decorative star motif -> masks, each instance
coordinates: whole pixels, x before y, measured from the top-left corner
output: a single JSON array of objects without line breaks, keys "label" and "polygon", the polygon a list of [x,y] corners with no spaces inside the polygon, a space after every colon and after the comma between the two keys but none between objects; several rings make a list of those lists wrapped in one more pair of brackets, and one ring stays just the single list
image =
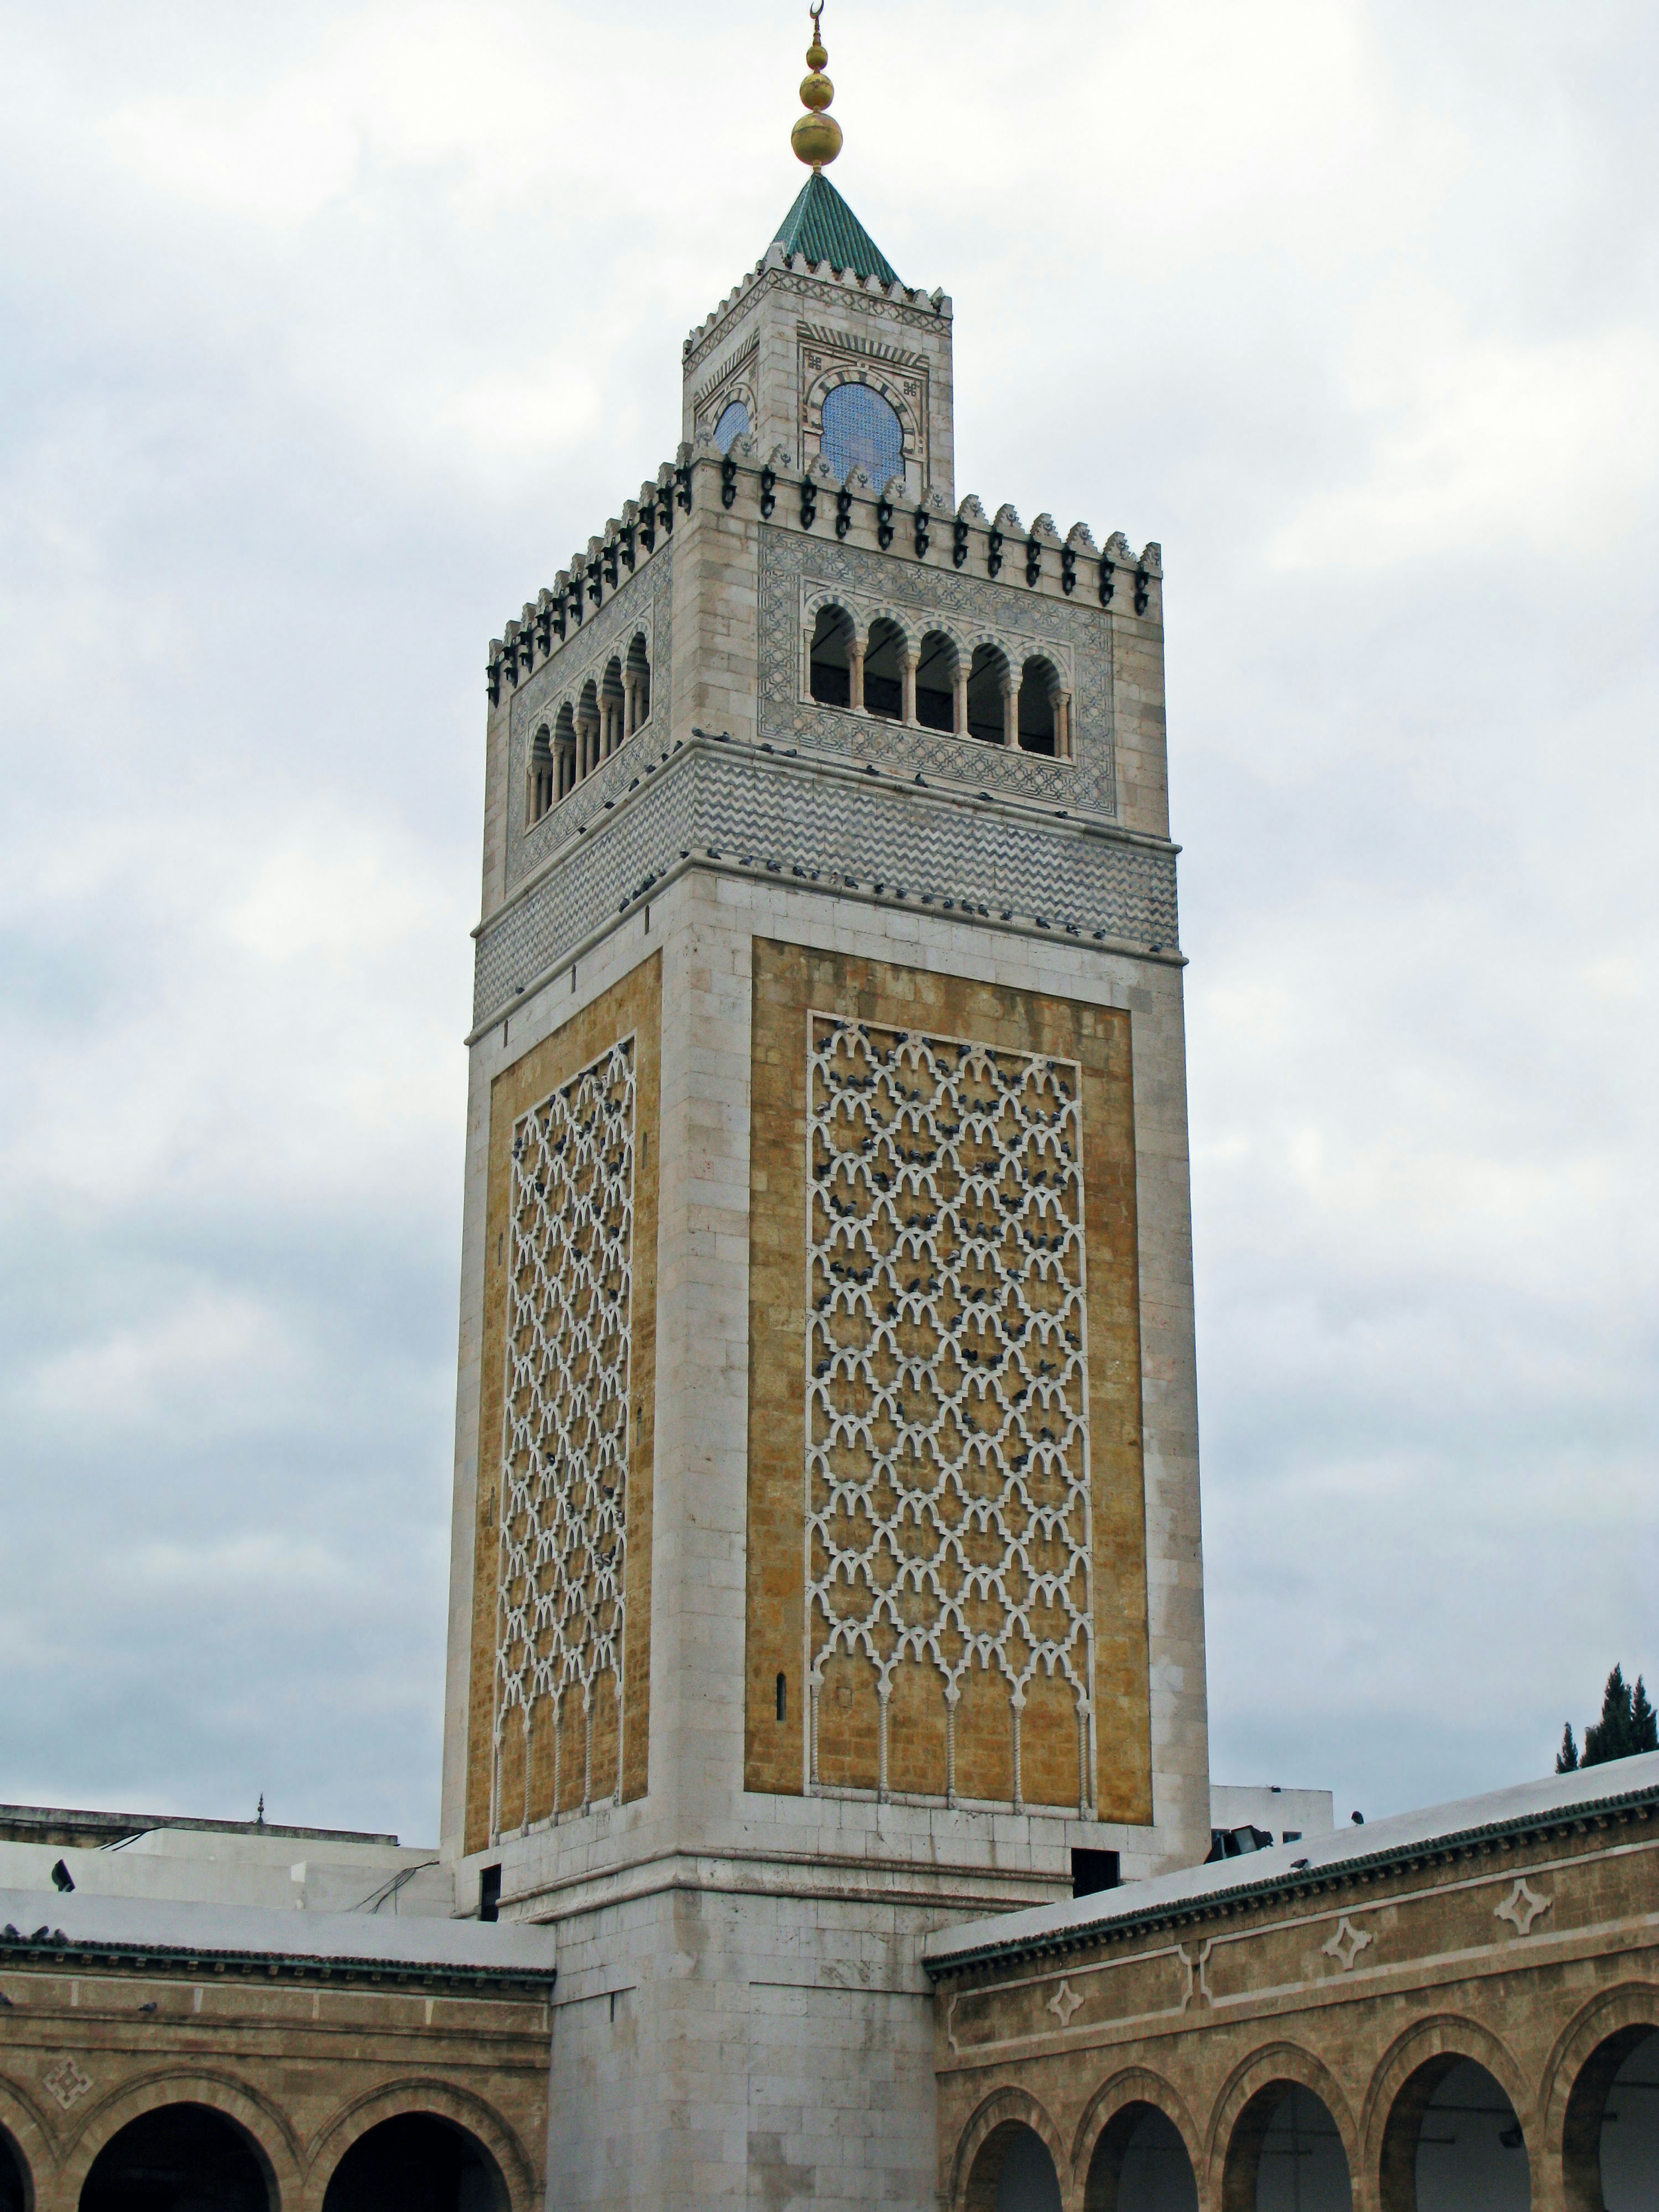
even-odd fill
[{"label": "decorative star motif", "polygon": [[1082,2006],[1084,2000],[1071,1990],[1068,1983],[1062,1978],[1059,1990],[1046,2008],[1058,2018],[1062,2029],[1068,2027],[1073,2014]]},{"label": "decorative star motif", "polygon": [[1214,2003],[1215,1996],[1207,1982],[1207,1965],[1213,1946],[1213,1939],[1207,1939],[1199,1949],[1195,1958],[1189,1958],[1185,1945],[1176,1945],[1176,1954],[1188,1973],[1187,1989],[1181,2001],[1180,2009],[1184,2011],[1195,1995],[1205,2003]]},{"label": "decorative star motif", "polygon": [[72,2056],[66,2054],[45,2077],[45,2086],[61,2108],[66,2111],[93,2087],[92,2078],[82,2070]]},{"label": "decorative star motif", "polygon": [[1533,1891],[1523,1876],[1516,1880],[1510,1896],[1495,1909],[1494,1917],[1511,1922],[1519,1936],[1527,1936],[1534,1920],[1552,1905],[1553,1898]]},{"label": "decorative star motif", "polygon": [[1323,1954],[1336,1960],[1344,1972],[1352,1971],[1359,1953],[1372,1943],[1374,1939],[1370,1933],[1357,1929],[1345,1915],[1340,1921],[1336,1932],[1322,1947]]}]

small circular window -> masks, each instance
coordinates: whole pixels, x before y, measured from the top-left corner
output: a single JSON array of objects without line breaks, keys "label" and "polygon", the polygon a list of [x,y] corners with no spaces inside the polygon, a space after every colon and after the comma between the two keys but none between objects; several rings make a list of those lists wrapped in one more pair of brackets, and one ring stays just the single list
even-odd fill
[{"label": "small circular window", "polygon": [[855,465],[863,468],[878,490],[903,471],[903,432],[899,418],[889,403],[869,385],[851,381],[831,390],[823,401],[821,450],[837,479],[843,481]]},{"label": "small circular window", "polygon": [[714,430],[715,441],[722,455],[728,453],[731,447],[737,438],[750,434],[750,423],[747,408],[741,400],[733,400],[721,412]]}]

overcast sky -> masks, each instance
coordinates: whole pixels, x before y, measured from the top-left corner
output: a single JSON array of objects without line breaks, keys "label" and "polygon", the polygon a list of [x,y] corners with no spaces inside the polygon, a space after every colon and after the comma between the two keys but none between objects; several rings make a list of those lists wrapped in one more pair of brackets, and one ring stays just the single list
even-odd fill
[{"label": "overcast sky", "polygon": [[[435,1833],[471,923],[476,921],[485,641],[674,448],[682,338],[763,252],[801,181],[787,147],[807,21],[783,0],[705,6],[15,0],[0,6],[0,1798],[251,1816]],[[1164,545],[1174,830],[1183,844],[1213,1762],[1217,1779],[1328,1786],[1371,1815],[1540,1773],[1615,1660],[1659,1674],[1655,1157],[1659,510],[1659,31],[1650,0],[831,0],[824,22],[848,147],[834,178],[903,276],[955,298],[958,491]]]}]

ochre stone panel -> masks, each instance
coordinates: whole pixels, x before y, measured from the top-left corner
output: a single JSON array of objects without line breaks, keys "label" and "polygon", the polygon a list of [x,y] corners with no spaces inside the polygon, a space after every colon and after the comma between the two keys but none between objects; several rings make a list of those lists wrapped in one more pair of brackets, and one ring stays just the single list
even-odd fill
[{"label": "ochre stone panel", "polygon": [[[612,1794],[617,1788],[618,1702],[608,1653],[622,1653],[621,1778],[624,1801],[644,1796],[647,1784],[660,1064],[660,955],[655,954],[496,1077],[491,1087],[465,1849],[488,1847],[494,1782],[499,1833]],[[588,1697],[566,1692],[556,1709],[546,1651],[514,1654],[509,1679],[525,1683],[529,1725],[516,1704],[501,1734],[501,1772],[492,1776],[503,1644],[501,1510],[511,1492],[506,1454],[516,1434],[520,1487],[536,1443],[524,1396],[540,1386],[556,1354],[575,1393],[591,1401],[590,1435],[575,1437],[586,1471],[584,1505],[566,1542],[588,1541],[595,1556],[582,1562],[592,1680]],[[560,1187],[567,1120],[579,1087],[582,1115],[611,1116],[614,1146],[631,1144],[631,1217],[625,1259],[605,1248],[592,1170]],[[585,1315],[603,1306],[623,1263],[629,1269],[627,1339],[621,1352]],[[591,1598],[606,1574],[605,1514],[625,1480],[621,1593]],[[523,1624],[523,1593],[507,1590],[507,1616]],[[625,1374],[625,1388],[608,1395],[606,1363]],[[537,1220],[537,1202],[562,1209],[562,1218]],[[584,1281],[573,1308],[570,1276],[580,1264]],[[548,1348],[538,1346],[526,1317],[548,1334]]]},{"label": "ochre stone panel", "polygon": [[[799,1795],[817,1765],[818,1788],[874,1790],[898,1794],[957,1800],[1014,1800],[1016,1734],[1007,1665],[1028,1674],[1018,1732],[1020,1802],[1074,1809],[1086,1796],[1103,1820],[1151,1821],[1150,1728],[1133,1110],[1129,1017],[1122,1012],[760,939],[754,944],[745,1784],[754,1790]],[[883,1618],[853,1649],[834,1649],[809,1595],[856,1571]],[[1092,1778],[1082,1773],[1079,1725],[1080,1617],[1091,1632],[1095,1723]],[[815,1661],[823,1672],[813,1747],[810,1680]],[[1008,1589],[1014,1586],[1026,1635],[1010,1634]],[[884,1730],[872,1647],[890,1683]],[[941,1655],[958,1694],[951,1722]],[[1011,1511],[1021,1569],[1009,1577]]]}]

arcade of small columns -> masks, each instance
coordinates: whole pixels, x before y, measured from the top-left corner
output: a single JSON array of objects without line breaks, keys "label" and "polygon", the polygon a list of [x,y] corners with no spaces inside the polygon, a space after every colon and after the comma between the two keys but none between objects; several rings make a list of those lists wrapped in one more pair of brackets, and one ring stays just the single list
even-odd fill
[{"label": "arcade of small columns", "polygon": [[[977,644],[969,659],[944,631],[930,630],[917,642],[896,621],[878,617],[862,630],[843,606],[831,603],[818,611],[807,643],[807,691],[815,701],[911,726],[937,727],[953,734],[999,741],[984,726],[974,728],[969,693],[994,690],[1000,702],[1000,742],[1007,748],[1048,751],[1060,759],[1073,758],[1072,696],[1045,655],[1018,659],[1004,646],[988,641]],[[925,717],[918,712],[918,672],[938,665],[949,687],[933,687],[938,697],[949,700],[948,721]],[[870,681],[878,664],[890,665],[896,672],[896,698],[886,702],[872,698]],[[1047,729],[1033,731],[1022,714],[1022,697],[1034,691],[1043,703]],[[838,698],[824,681],[827,673],[841,678],[843,655],[847,698]]]},{"label": "arcade of small columns", "polygon": [[574,708],[568,698],[560,705],[551,722],[538,728],[531,751],[527,817],[532,825],[635,734],[650,717],[650,669],[644,635],[641,632],[633,638],[625,658],[612,658],[599,683],[590,678],[582,687]]}]

